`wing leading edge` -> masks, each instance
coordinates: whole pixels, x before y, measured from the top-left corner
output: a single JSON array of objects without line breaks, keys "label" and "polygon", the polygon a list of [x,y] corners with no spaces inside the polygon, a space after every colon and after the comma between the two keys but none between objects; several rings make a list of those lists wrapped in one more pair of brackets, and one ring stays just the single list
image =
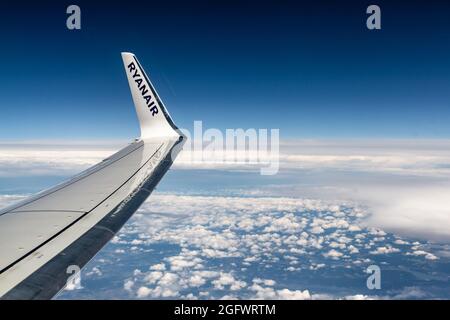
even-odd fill
[{"label": "wing leading edge", "polygon": [[147,198],[168,170],[185,141],[185,137],[175,125],[153,86],[136,57],[130,53],[121,53],[141,129],[141,138],[102,162],[63,183],[0,211],[0,298],[5,299],[50,299],[65,287],[74,267],[82,268],[115,234]]}]

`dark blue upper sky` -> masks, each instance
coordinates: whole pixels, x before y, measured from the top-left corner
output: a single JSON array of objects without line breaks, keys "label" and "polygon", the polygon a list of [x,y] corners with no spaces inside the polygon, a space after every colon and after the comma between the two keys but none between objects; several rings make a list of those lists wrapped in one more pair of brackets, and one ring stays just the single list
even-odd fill
[{"label": "dark blue upper sky", "polygon": [[[136,54],[147,71],[177,124],[190,129],[194,120],[203,120],[206,127],[227,128],[280,128],[282,137],[316,138],[335,137],[450,138],[450,5],[444,1],[274,1],[232,1],[188,2],[160,1],[156,3],[129,0],[120,2],[66,1],[39,1],[32,4],[0,3],[0,21],[2,46],[0,52],[0,140],[21,139],[86,139],[131,138],[138,135],[137,122],[120,56],[120,51],[130,51]],[[373,3],[379,4],[382,11],[382,31],[370,31],[365,27],[367,6]],[[82,30],[70,32],[66,27],[66,7],[72,3],[80,5],[82,13]]]}]

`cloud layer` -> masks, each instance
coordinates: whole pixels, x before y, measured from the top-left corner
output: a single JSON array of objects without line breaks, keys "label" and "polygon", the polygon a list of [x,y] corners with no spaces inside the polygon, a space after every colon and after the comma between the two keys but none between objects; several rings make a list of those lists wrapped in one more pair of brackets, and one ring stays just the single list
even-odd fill
[{"label": "cloud layer", "polygon": [[[324,199],[353,200],[369,207],[367,224],[406,235],[446,242],[450,241],[450,178],[450,140],[284,140],[280,146],[280,171],[277,177],[281,177],[275,186],[271,184],[269,193],[264,181],[253,187],[253,192],[264,192],[269,195],[288,195],[296,197],[309,197]],[[54,146],[47,142],[47,144],[0,144],[0,178],[12,177],[49,176],[69,176],[83,170],[107,157],[120,147],[123,142],[112,145],[78,144]],[[202,162],[188,161],[193,158],[184,151],[177,159],[173,169],[196,170],[214,169],[223,172],[235,171],[258,175],[259,166],[242,163],[220,163],[209,161],[207,153]]]},{"label": "cloud layer", "polygon": [[[375,228],[367,228],[360,224],[366,215],[364,210],[349,203],[326,202],[317,200],[274,197],[245,197],[193,196],[169,194],[157,194],[145,203],[133,219],[120,234],[113,239],[109,252],[115,257],[133,260],[133,256],[147,255],[160,256],[151,264],[143,264],[131,271],[120,288],[128,298],[149,299],[181,298],[186,299],[374,299],[394,297],[408,288],[423,282],[410,279],[393,290],[367,294],[365,269],[372,264],[385,264],[392,259],[396,263],[381,267],[412,275],[416,272],[414,265],[424,273],[423,264],[428,263],[429,268],[448,260],[428,244],[401,238]],[[332,290],[334,281],[346,281],[356,281],[344,290]],[[102,264],[93,262],[89,273],[94,274],[103,269]],[[432,293],[424,291],[424,296],[433,297]],[[106,252],[105,257],[112,259]]]}]

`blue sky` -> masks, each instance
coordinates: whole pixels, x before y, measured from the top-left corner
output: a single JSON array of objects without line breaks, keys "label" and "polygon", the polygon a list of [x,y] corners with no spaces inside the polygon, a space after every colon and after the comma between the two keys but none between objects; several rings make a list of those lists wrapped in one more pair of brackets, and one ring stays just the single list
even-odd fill
[{"label": "blue sky", "polygon": [[120,56],[120,51],[132,51],[139,57],[176,122],[181,127],[190,129],[194,120],[204,120],[204,127],[229,128],[280,128],[282,138],[450,138],[450,38],[449,6],[441,1],[431,1],[428,5],[399,1],[393,3],[378,1],[382,11],[382,31],[368,31],[365,26],[367,1],[326,1],[297,4],[292,0],[278,4],[267,2],[217,2],[213,5],[199,1],[184,4],[171,1],[143,4],[139,0],[105,4],[77,1],[82,10],[82,31],[68,31],[65,26],[65,8],[73,3],[40,1],[34,4],[22,5],[0,4],[2,49],[0,53],[0,140],[59,139],[126,139],[138,136],[138,126]]}]

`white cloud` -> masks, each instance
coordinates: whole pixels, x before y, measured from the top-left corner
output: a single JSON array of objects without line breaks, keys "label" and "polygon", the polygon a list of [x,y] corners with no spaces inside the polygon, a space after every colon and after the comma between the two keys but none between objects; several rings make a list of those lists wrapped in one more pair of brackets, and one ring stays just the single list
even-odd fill
[{"label": "white cloud", "polygon": [[171,265],[170,269],[173,271],[179,271],[186,268],[194,268],[201,264],[202,260],[202,259],[195,257],[187,257],[184,255],[178,255],[180,256],[175,256],[167,258],[167,260],[170,264]]},{"label": "white cloud", "polygon": [[309,268],[311,270],[317,270],[325,267],[326,265],[322,263],[316,264],[313,263]]},{"label": "white cloud", "polygon": [[199,275],[198,274],[194,274],[189,278],[189,282],[190,286],[197,287],[204,285],[206,282],[206,280]]},{"label": "white cloud", "polygon": [[163,273],[159,271],[155,271],[151,272],[143,279],[150,284],[154,284],[155,283],[163,277]]},{"label": "white cloud", "polygon": [[152,292],[152,290],[147,287],[143,286],[141,287],[137,290],[137,297],[140,298],[145,298],[149,296]]},{"label": "white cloud", "polygon": [[312,233],[316,234],[320,234],[324,232],[324,229],[323,228],[319,226],[317,226],[313,227],[310,231]]},{"label": "white cloud", "polygon": [[441,241],[445,241],[450,240],[450,204],[450,185],[437,181],[436,184],[441,184],[441,186],[437,186],[428,182],[421,186],[409,186],[405,185],[394,187],[375,187],[365,190],[361,198],[369,204],[374,213],[373,215],[369,217],[366,223],[370,225],[375,225],[380,227],[406,236],[411,235],[415,235],[424,238]]},{"label": "white cloud", "polygon": [[149,270],[162,271],[166,270],[165,264],[164,263],[160,263],[158,264],[153,265],[149,268],[151,269]]},{"label": "white cloud", "polygon": [[134,285],[134,281],[130,280],[126,280],[124,283],[124,290],[131,292],[133,288]]},{"label": "white cloud", "polygon": [[266,279],[263,281],[264,285],[269,286],[274,286],[276,283],[276,281],[270,279]]},{"label": "white cloud", "polygon": [[246,287],[247,284],[243,281],[242,281],[235,279],[233,275],[229,273],[221,273],[218,279],[212,281],[212,283],[216,289],[222,290],[225,289],[225,286],[228,286],[231,291],[241,290],[239,289]]},{"label": "white cloud", "polygon": [[361,231],[361,228],[359,226],[355,225],[350,225],[352,226],[349,226],[348,230],[351,231]]},{"label": "white cloud", "polygon": [[362,294],[355,294],[357,295],[352,295],[346,296],[345,295],[344,300],[375,300],[376,298],[376,297],[364,295]]},{"label": "white cloud", "polygon": [[383,254],[387,254],[400,252],[401,251],[397,248],[396,248],[389,246],[382,246],[384,247],[379,247],[375,250],[370,252],[372,254],[376,255]]},{"label": "white cloud", "polygon": [[224,296],[219,299],[222,300],[237,300],[239,299],[235,296],[231,295],[224,295]]},{"label": "white cloud", "polygon": [[92,270],[86,273],[86,276],[90,276],[94,275],[98,276],[102,276],[103,274],[99,267],[93,267]]},{"label": "white cloud", "polygon": [[431,260],[435,260],[440,259],[435,255],[430,253],[422,250],[416,250],[411,253],[407,253],[409,254],[417,256],[424,256],[426,259]]},{"label": "white cloud", "polygon": [[350,254],[355,254],[359,253],[359,251],[355,246],[351,245],[348,247],[348,249]]},{"label": "white cloud", "polygon": [[255,278],[251,281],[254,283],[259,284],[263,284],[267,286],[274,286],[276,283],[277,282],[271,279],[267,279]]},{"label": "white cloud", "polygon": [[179,278],[177,274],[169,272],[166,272],[159,280],[159,282],[158,282],[160,285],[169,286],[176,284]]},{"label": "white cloud", "polygon": [[277,290],[277,295],[279,299],[284,300],[307,300],[311,299],[311,296],[308,290],[300,291],[302,290],[295,290],[283,289],[281,290]]},{"label": "white cloud", "polygon": [[[437,176],[450,173],[450,169],[446,165],[450,159],[450,140],[407,140],[383,139],[377,140],[373,139],[343,140],[305,140],[298,139],[281,141],[279,158],[280,166],[285,169],[320,170],[336,169],[360,172],[385,172],[399,174],[407,174]],[[185,150],[178,156],[174,167],[181,168],[237,170],[254,170],[254,166],[243,163],[225,163],[221,161],[207,161],[214,156],[211,152],[204,154],[204,161],[192,161],[195,157],[196,152]]]},{"label": "white cloud", "polygon": [[334,259],[337,259],[343,256],[343,254],[342,253],[337,251],[333,249],[331,249],[331,250],[323,254],[326,257]]},{"label": "white cloud", "polygon": [[0,177],[43,175],[68,175],[77,173],[99,162],[103,159],[108,157],[116,151],[114,148],[102,146],[87,146],[67,145],[63,146],[41,145],[17,145],[0,145]]},{"label": "white cloud", "polygon": [[344,243],[340,243],[333,241],[328,245],[332,248],[346,249],[344,248],[346,248],[346,244]]},{"label": "white cloud", "polygon": [[277,290],[271,287],[264,287],[256,283],[252,283],[254,284],[249,288],[256,293],[250,299],[269,300],[267,299],[274,300],[308,300],[312,298],[308,290],[300,291],[302,290],[290,290],[286,288]]}]

